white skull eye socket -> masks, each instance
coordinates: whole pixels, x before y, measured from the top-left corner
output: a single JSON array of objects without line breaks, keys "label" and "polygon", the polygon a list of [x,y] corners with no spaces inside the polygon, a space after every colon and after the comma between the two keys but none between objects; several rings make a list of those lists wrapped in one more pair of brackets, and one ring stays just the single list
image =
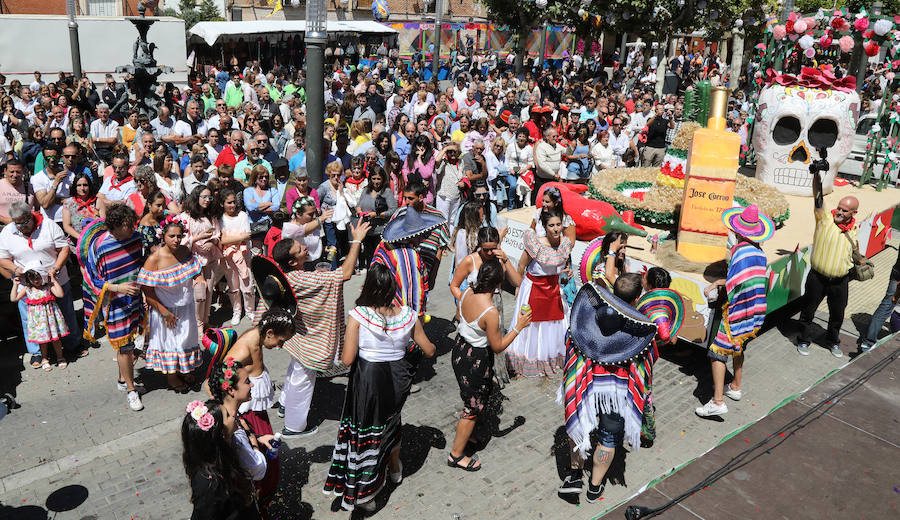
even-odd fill
[{"label": "white skull eye socket", "polygon": [[810,127],[807,134],[809,142],[815,149],[826,148],[830,148],[836,143],[838,135],[838,126],[836,122],[831,119],[822,118],[815,121]]},{"label": "white skull eye socket", "polygon": [[783,116],[775,123],[773,130],[773,139],[777,145],[789,145],[794,143],[799,139],[801,132],[801,125],[799,119],[793,116]]}]

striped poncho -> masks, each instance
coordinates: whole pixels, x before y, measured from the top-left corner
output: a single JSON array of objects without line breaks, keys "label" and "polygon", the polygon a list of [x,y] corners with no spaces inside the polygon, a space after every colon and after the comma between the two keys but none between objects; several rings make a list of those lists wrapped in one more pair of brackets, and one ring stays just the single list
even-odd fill
[{"label": "striped poncho", "polygon": [[635,359],[616,365],[603,365],[595,362],[580,351],[569,337],[566,343],[566,359],[563,382],[557,394],[557,402],[565,405],[565,421],[567,434],[583,458],[591,447],[591,433],[599,427],[599,414],[615,413],[623,417],[625,425],[625,438],[634,450],[639,449],[645,403],[649,399],[652,382],[652,366],[658,358],[658,351],[655,344]]},{"label": "striped poncho", "polygon": [[143,330],[145,318],[142,296],[139,292],[135,297],[109,291],[110,284],[135,283],[144,262],[141,234],[135,232],[127,240],[120,242],[107,231],[103,231],[96,234],[90,242],[81,247],[83,240],[79,241],[79,252],[83,267],[84,282],[83,286],[89,293],[85,301],[86,334],[95,341],[100,335],[102,325],[105,329],[111,345],[116,349],[129,344]]},{"label": "striped poncho", "polygon": [[427,278],[423,258],[416,250],[408,247],[398,247],[381,241],[373,255],[373,263],[380,263],[388,267],[394,277],[397,284],[397,291],[394,301],[394,305],[411,307],[419,315],[425,314],[426,304]]},{"label": "striped poncho", "polygon": [[727,300],[723,307],[723,314],[716,336],[709,348],[714,353],[723,356],[733,356],[742,354],[744,343],[756,336],[765,319],[767,308],[766,298],[767,284],[766,254],[758,247],[748,242],[740,242],[732,249],[725,286],[727,296]]},{"label": "striped poncho", "polygon": [[[306,368],[316,371],[324,372],[332,367],[343,345],[345,328],[344,315],[343,282],[343,274],[341,270],[319,272],[290,271],[285,275],[297,300],[298,313],[295,318],[296,332],[282,347]],[[256,310],[253,326],[257,326],[266,309],[261,298]]]}]

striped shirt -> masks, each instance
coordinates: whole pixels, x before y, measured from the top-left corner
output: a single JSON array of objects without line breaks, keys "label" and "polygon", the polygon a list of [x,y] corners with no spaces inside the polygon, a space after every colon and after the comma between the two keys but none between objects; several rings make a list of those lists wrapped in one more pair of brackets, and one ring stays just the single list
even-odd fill
[{"label": "striped shirt", "polygon": [[[815,271],[829,278],[837,278],[846,275],[852,267],[852,247],[850,241],[834,222],[831,214],[823,209],[817,209],[815,213],[816,223],[810,260],[811,266]],[[855,235],[858,229],[855,225],[849,232],[852,239]]]},{"label": "striped shirt", "polygon": [[761,249],[746,242],[741,242],[732,249],[725,286],[727,298],[719,328],[710,348],[714,353],[725,356],[730,355],[738,355],[742,352],[744,343],[756,336],[763,324],[767,311],[766,293],[767,289],[767,260],[765,254]]},{"label": "striped shirt", "polygon": [[135,297],[109,291],[109,285],[135,282],[144,262],[141,234],[135,232],[126,241],[120,242],[109,232],[104,232],[90,251],[88,261],[84,268],[90,288],[102,308],[85,309],[85,318],[88,323],[88,330],[93,339],[98,338],[97,326],[104,323],[111,346],[117,349],[130,343],[143,327],[144,315],[143,300],[140,292]]},{"label": "striped shirt", "polygon": [[[331,368],[343,345],[345,328],[344,316],[343,275],[341,270],[317,272],[292,271],[285,274],[298,303],[298,313],[295,318],[296,332],[282,347],[306,368],[316,371],[323,372]],[[257,307],[253,325],[258,326],[259,320],[266,309],[261,299]]]}]

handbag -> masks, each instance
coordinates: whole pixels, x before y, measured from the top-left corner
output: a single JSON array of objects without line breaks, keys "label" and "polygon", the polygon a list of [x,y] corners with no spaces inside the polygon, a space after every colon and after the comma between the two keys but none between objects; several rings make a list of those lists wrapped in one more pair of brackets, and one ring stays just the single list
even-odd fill
[{"label": "handbag", "polygon": [[857,242],[851,238],[847,232],[843,233],[851,244],[852,248],[852,253],[851,257],[853,264],[853,266],[850,271],[851,279],[861,281],[866,281],[872,279],[874,276],[874,263],[869,259],[860,253]]}]

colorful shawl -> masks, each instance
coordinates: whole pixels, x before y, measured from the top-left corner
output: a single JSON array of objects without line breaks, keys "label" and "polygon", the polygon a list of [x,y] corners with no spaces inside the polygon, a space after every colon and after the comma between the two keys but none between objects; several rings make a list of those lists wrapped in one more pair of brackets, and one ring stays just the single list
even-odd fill
[{"label": "colorful shawl", "polygon": [[[343,346],[345,327],[344,316],[343,275],[341,269],[332,271],[316,272],[292,271],[285,274],[298,303],[298,312],[295,318],[296,327],[294,335],[286,341],[282,348],[305,367],[322,373],[332,367]],[[253,326],[257,326],[266,309],[261,299],[256,308]]]},{"label": "colorful shawl", "polygon": [[175,264],[167,268],[156,271],[151,271],[141,267],[136,282],[141,285],[155,287],[173,287],[179,285],[201,273],[202,269],[196,255],[192,255],[190,259],[186,262]]},{"label": "colorful shawl", "polygon": [[563,383],[557,394],[557,402],[565,405],[565,418],[567,434],[583,458],[591,447],[590,434],[599,427],[599,413],[617,413],[625,419],[625,437],[634,450],[639,449],[642,422],[645,404],[649,398],[652,381],[652,367],[658,357],[658,351],[655,345],[643,355],[623,365],[600,365],[584,355],[567,336],[566,347],[566,359]]},{"label": "colorful shawl", "polygon": [[109,291],[110,284],[134,282],[144,262],[142,243],[140,234],[135,232],[125,242],[119,242],[107,231],[104,221],[95,221],[83,230],[77,247],[79,260],[81,261],[84,280],[86,336],[93,341],[100,337],[101,325],[105,328],[111,345],[117,350],[133,341],[135,336],[143,331],[145,316],[141,294],[130,296]]},{"label": "colorful shawl", "polygon": [[374,252],[372,261],[380,263],[388,267],[395,278],[398,287],[394,301],[395,305],[412,307],[420,315],[425,314],[426,304],[427,279],[425,272],[423,257],[414,249],[406,247],[396,247],[382,241]]},{"label": "colorful shawl", "polygon": [[734,356],[742,353],[744,343],[756,336],[763,324],[767,310],[766,296],[767,284],[766,254],[757,247],[747,242],[742,242],[733,247],[725,285],[727,300],[723,307],[723,315],[715,339],[709,348],[715,353],[724,356]]}]

